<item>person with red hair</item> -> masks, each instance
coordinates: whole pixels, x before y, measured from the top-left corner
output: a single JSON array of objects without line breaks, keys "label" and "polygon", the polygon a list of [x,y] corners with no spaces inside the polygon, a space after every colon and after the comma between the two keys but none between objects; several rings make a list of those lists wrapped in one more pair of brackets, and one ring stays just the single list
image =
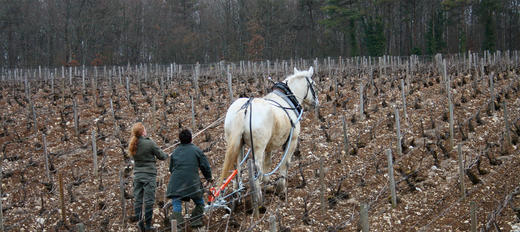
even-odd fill
[{"label": "person with red hair", "polygon": [[[156,178],[157,174],[156,159],[164,160],[168,157],[158,146],[154,141],[147,137],[146,129],[142,123],[138,122],[133,125],[131,135],[128,151],[134,162],[134,170],[133,191],[135,199],[134,205],[135,217],[139,220],[138,225],[140,230],[144,232],[153,231],[157,231],[152,225],[153,207],[155,200]],[[143,202],[144,204],[144,221],[142,216]]]}]

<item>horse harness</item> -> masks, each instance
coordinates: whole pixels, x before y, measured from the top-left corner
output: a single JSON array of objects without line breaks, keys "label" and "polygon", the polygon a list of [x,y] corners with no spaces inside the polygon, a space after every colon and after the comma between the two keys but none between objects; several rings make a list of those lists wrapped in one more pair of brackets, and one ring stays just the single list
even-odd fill
[{"label": "horse harness", "polygon": [[[295,96],[286,83],[282,82],[278,82],[272,87],[273,93],[274,93],[288,103],[290,107],[284,107],[278,102],[271,99],[263,99],[272,103],[276,106],[284,110],[290,121],[292,128],[294,128],[295,124],[289,114],[288,110],[294,110],[297,116],[301,114],[303,110],[302,106],[297,100]],[[247,110],[252,107],[251,104],[254,97],[250,97],[239,110],[245,110],[245,115],[247,115]],[[312,95],[315,96],[312,86],[310,87]],[[250,125],[251,123],[251,114],[250,116]],[[309,85],[311,84],[307,79]]]},{"label": "horse harness", "polygon": [[[286,150],[292,136],[292,132],[294,129],[296,124],[293,121],[289,114],[288,110],[294,110],[297,116],[297,122],[303,112],[303,108],[297,100],[295,96],[286,83],[282,82],[276,82],[272,89],[274,93],[288,103],[290,107],[286,107],[282,106],[279,102],[269,99],[263,99],[275,104],[278,107],[284,110],[290,121],[291,125],[291,131],[290,135],[287,139],[283,146]],[[252,109],[252,103],[253,97],[250,97],[239,110],[245,110],[244,118],[247,114],[248,107]],[[249,123],[250,133],[250,139],[251,147],[253,147],[252,126],[252,113],[250,113]],[[306,77],[308,86],[311,90],[314,98],[315,94],[310,82]],[[253,162],[255,161],[254,149],[251,149]],[[276,168],[270,173],[274,173],[278,168]],[[308,91],[307,91],[306,95],[304,99],[306,98]]]}]

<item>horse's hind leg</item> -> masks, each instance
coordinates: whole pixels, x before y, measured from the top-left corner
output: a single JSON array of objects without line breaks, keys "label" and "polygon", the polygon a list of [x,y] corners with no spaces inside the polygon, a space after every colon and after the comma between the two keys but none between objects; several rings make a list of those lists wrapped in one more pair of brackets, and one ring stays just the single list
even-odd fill
[{"label": "horse's hind leg", "polygon": [[253,170],[253,176],[255,179],[254,181],[256,193],[257,200],[258,198],[259,205],[263,205],[262,190],[261,182],[262,183],[263,182],[265,169],[264,171],[263,169],[264,165],[265,146],[259,147],[261,146],[255,146],[254,153],[255,166],[257,171],[256,174]]},{"label": "horse's hind leg", "polygon": [[290,146],[288,152],[285,158],[282,162],[283,162],[281,166],[280,167],[280,178],[277,183],[276,189],[276,193],[279,194],[284,193],[283,196],[287,202],[287,183],[286,185],[288,171],[290,162],[293,154],[296,149],[298,140],[297,138],[292,138]]},{"label": "horse's hind leg", "polygon": [[241,160],[242,161],[244,154],[244,146],[242,145],[240,149],[240,153],[239,153],[236,166],[237,170],[237,174],[233,183],[234,190],[236,190],[239,188],[239,184],[242,178],[241,173],[242,175],[242,169],[240,165]]},{"label": "horse's hind leg", "polygon": [[[272,161],[272,152],[269,151],[265,151],[264,154],[264,158],[263,169],[265,172],[269,172],[271,171]],[[265,183],[267,183],[269,180],[269,176],[264,176],[263,180],[261,180]]]}]

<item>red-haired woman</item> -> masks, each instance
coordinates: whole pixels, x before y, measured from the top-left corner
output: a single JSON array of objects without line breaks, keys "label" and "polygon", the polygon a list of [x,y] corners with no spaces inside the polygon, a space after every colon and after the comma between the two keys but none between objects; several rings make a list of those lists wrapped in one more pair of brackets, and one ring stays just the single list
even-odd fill
[{"label": "red-haired woman", "polygon": [[[165,160],[167,156],[158,146],[155,142],[148,138],[146,130],[142,123],[139,122],[133,125],[131,135],[128,151],[134,162],[134,172],[133,191],[135,199],[134,207],[135,215],[139,221],[138,225],[141,231],[156,231],[152,226],[153,207],[155,200],[156,177],[157,173],[156,164],[156,159]],[[142,214],[143,202],[145,207],[144,220],[142,218]]]}]

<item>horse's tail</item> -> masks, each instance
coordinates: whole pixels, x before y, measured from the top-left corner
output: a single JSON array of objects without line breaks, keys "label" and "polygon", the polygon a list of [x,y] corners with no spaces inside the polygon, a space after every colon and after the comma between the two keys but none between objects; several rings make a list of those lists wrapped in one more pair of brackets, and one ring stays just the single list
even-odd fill
[{"label": "horse's tail", "polygon": [[[226,137],[227,141],[227,145],[224,163],[220,179],[222,183],[230,174],[234,164],[236,164],[239,153],[240,155],[240,150],[243,145],[242,137],[244,130],[244,119],[243,114],[236,114],[231,124],[229,129],[229,133]],[[244,111],[239,111],[242,112]]]}]

